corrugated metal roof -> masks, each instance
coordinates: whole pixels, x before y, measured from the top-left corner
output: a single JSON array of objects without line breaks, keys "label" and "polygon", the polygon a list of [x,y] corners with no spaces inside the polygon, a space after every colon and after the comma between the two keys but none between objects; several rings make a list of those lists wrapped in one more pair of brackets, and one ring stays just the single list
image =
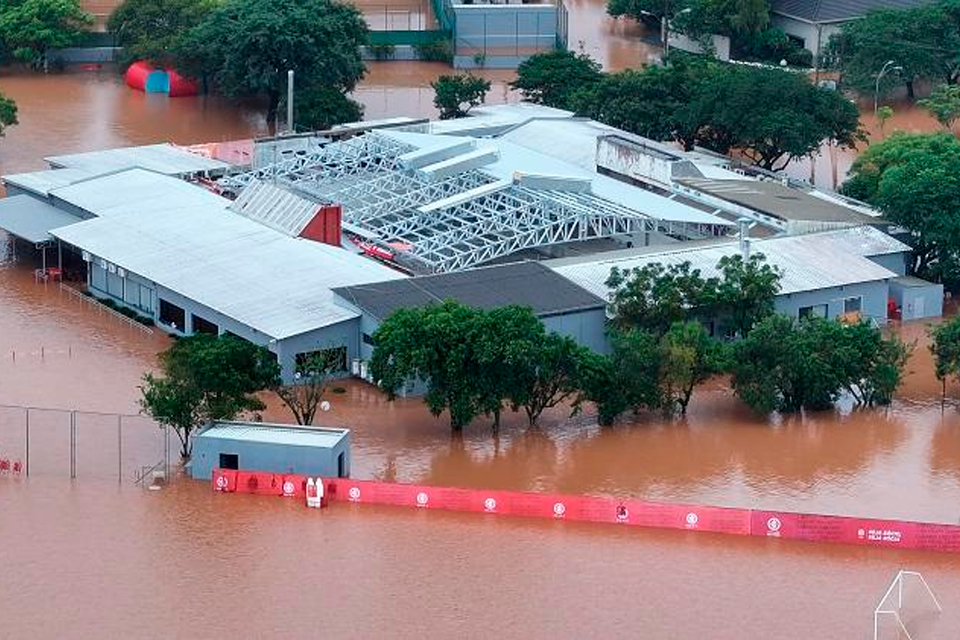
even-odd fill
[{"label": "corrugated metal roof", "polygon": [[349,436],[350,431],[346,429],[314,427],[300,427],[289,425],[262,423],[234,422],[215,422],[197,435],[198,438],[217,439],[297,446],[317,447],[331,449]]},{"label": "corrugated metal roof", "polygon": [[[270,337],[281,339],[357,317],[356,313],[336,303],[331,288],[406,277],[359,255],[320,243],[290,237],[229,211],[226,199],[175,178],[134,170],[138,178],[151,177],[152,185],[139,180],[134,187],[109,197],[105,192],[120,186],[115,175],[83,183],[89,200],[101,200],[111,214],[59,229],[52,235],[226,315]],[[125,193],[131,202],[119,214],[117,201]]]},{"label": "corrugated metal roof", "polygon": [[[895,273],[872,261],[867,257],[909,251],[909,247],[886,234],[870,227],[854,228],[795,236],[785,236],[752,241],[750,253],[764,253],[768,263],[782,268],[781,295],[898,277]],[[635,256],[625,256],[621,251],[616,258],[606,259],[601,255],[588,258],[551,261],[546,264],[575,283],[606,300],[611,290],[605,284],[613,268],[630,269],[654,263],[674,266],[687,261],[705,277],[719,277],[717,265],[721,257],[738,254],[740,250],[738,241],[695,248],[673,247],[661,252],[639,250]]]},{"label": "corrugated metal roof", "polygon": [[795,18],[808,22],[817,23],[839,22],[862,17],[872,10],[883,9],[896,9],[903,10],[934,3],[934,0],[771,0],[771,9],[773,13]]},{"label": "corrugated metal roof", "polygon": [[539,262],[528,261],[472,269],[464,271],[334,289],[335,293],[375,318],[383,320],[398,309],[418,307],[451,299],[474,308],[492,309],[510,305],[529,306],[538,317],[588,309],[603,308],[606,302],[567,280]]},{"label": "corrugated metal roof", "polygon": [[54,239],[48,232],[52,229],[69,225],[81,221],[79,218],[54,207],[29,195],[21,194],[0,199],[0,228],[16,236],[33,243],[41,243]]},{"label": "corrugated metal roof", "polygon": [[53,167],[80,169],[92,174],[97,174],[109,171],[117,171],[136,167],[169,175],[184,175],[201,172],[219,172],[231,168],[227,163],[205,157],[169,143],[157,144],[113,149],[49,157],[44,159]]},{"label": "corrugated metal roof", "polygon": [[95,176],[86,170],[78,169],[51,169],[47,170],[15,174],[9,174],[3,177],[3,183],[44,196],[48,195],[51,190],[88,179]]},{"label": "corrugated metal roof", "polygon": [[243,190],[237,199],[230,205],[230,209],[234,212],[292,237],[297,237],[315,216],[321,205],[301,197],[289,191],[260,180],[253,180]]}]

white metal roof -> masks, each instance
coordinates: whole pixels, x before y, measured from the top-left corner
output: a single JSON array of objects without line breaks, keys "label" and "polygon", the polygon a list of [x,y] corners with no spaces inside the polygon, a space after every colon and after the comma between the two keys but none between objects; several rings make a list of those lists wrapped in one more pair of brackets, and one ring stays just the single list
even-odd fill
[{"label": "white metal roof", "polygon": [[320,205],[262,180],[254,180],[246,186],[230,207],[233,212],[265,225],[289,236],[297,237],[317,214]]},{"label": "white metal roof", "polygon": [[508,129],[535,119],[545,119],[566,120],[573,116],[572,112],[527,102],[519,102],[499,105],[485,105],[472,108],[467,117],[430,122],[428,127],[423,127],[432,134],[459,135],[496,135]]},{"label": "white metal roof", "polygon": [[216,422],[199,433],[197,438],[210,438],[262,443],[325,448],[330,450],[350,435],[349,429],[314,427],[300,427],[289,425],[262,423],[234,422]]},{"label": "white metal roof", "polygon": [[[868,259],[872,256],[909,251],[910,247],[880,231],[867,226],[795,236],[785,236],[751,241],[750,254],[763,253],[769,263],[782,269],[781,294],[787,294],[898,277],[895,273]],[[673,266],[687,261],[705,277],[720,277],[717,265],[721,257],[738,254],[740,250],[738,241],[712,245],[693,247],[672,247],[663,251],[639,249],[631,256],[618,251],[616,257],[606,258],[602,255],[550,261],[546,264],[575,283],[603,298],[608,298],[610,291],[605,283],[613,268],[631,269],[655,263]]]},{"label": "white metal roof", "polygon": [[3,177],[3,183],[44,196],[48,195],[51,190],[85,180],[96,175],[82,169],[65,169],[51,169],[26,173],[10,174]]},{"label": "white metal roof", "polygon": [[[336,304],[331,288],[399,278],[404,275],[357,254],[313,241],[288,236],[227,210],[230,201],[178,179],[145,172],[155,182],[151,187],[140,182],[130,195],[132,202],[121,215],[108,215],[55,230],[52,235],[236,320],[272,338],[281,339],[356,317],[356,313]],[[84,183],[88,190],[113,188],[116,175]],[[149,202],[137,200],[151,193]],[[109,211],[116,212],[117,206],[109,206]]]},{"label": "white metal roof", "polygon": [[597,138],[607,135],[622,133],[617,129],[592,120],[576,118],[563,120],[538,118],[530,121],[503,134],[500,138],[535,151],[560,159],[590,171],[594,171],[596,167]]},{"label": "white metal roof", "polygon": [[219,172],[230,168],[229,164],[194,153],[186,149],[167,143],[113,149],[49,157],[44,159],[54,168],[67,168],[80,169],[92,174],[114,171],[137,167],[169,175],[182,175],[210,171]]},{"label": "white metal roof", "polygon": [[20,194],[0,199],[0,228],[16,236],[37,244],[53,240],[49,230],[69,225],[78,222],[80,218],[56,208],[43,201],[26,194]]},{"label": "white metal roof", "polygon": [[180,209],[202,207],[220,207],[225,200],[213,193],[179,179],[165,179],[162,174],[138,168],[133,168],[51,190],[50,195],[56,200],[61,200],[99,217],[111,217],[134,213],[142,215],[148,212],[161,216]]}]

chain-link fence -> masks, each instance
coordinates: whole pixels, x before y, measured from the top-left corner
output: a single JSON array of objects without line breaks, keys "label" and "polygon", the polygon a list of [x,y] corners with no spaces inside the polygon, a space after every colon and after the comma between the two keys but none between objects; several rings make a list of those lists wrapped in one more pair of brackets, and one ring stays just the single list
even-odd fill
[{"label": "chain-link fence", "polygon": [[162,427],[146,416],[9,405],[0,405],[0,473],[20,473],[31,476],[44,475],[78,478],[116,479],[120,482],[138,482],[152,470],[162,470],[168,475],[171,451],[177,452],[176,436],[166,427]]}]

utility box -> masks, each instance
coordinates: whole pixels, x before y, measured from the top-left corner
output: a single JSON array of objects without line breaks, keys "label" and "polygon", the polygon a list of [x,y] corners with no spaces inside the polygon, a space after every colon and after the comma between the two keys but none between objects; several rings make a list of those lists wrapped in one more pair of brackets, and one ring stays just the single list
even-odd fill
[{"label": "utility box", "polygon": [[214,468],[220,468],[327,477],[350,477],[350,430],[345,428],[305,427],[291,425],[232,421],[217,421],[205,428],[194,437],[191,473],[194,479],[209,480]]}]

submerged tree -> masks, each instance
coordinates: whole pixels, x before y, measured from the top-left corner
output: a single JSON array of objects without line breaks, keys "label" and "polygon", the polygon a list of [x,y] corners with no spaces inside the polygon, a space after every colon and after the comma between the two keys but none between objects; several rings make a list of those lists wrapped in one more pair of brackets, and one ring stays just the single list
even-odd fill
[{"label": "submerged tree", "polygon": [[661,399],[665,413],[670,414],[677,412],[685,416],[694,388],[727,369],[726,345],[711,338],[699,322],[675,323],[661,340],[660,353],[661,362],[658,380]]},{"label": "submerged tree", "polygon": [[9,127],[18,124],[18,109],[16,104],[13,99],[8,98],[0,94],[0,136],[4,135],[5,130]]},{"label": "submerged tree", "polygon": [[21,61],[33,64],[46,64],[46,55],[49,50],[73,46],[93,22],[93,17],[82,9],[79,0],[9,0],[0,4],[0,41],[6,53]]},{"label": "submerged tree", "polygon": [[943,84],[934,88],[929,98],[918,100],[917,104],[929,111],[946,130],[951,130],[954,122],[960,119],[960,85],[951,85]]},{"label": "submerged tree", "polygon": [[263,410],[264,404],[253,394],[276,386],[280,370],[275,358],[269,351],[242,339],[227,335],[218,337],[204,334],[199,334],[176,341],[169,349],[159,355],[160,377],[150,373],[144,374],[140,403],[142,410],[161,424],[173,427],[181,442],[181,457],[188,458],[192,450],[191,434],[200,426],[214,420],[230,420],[245,412]]},{"label": "submerged tree", "polygon": [[935,371],[937,379],[942,381],[945,395],[947,380],[951,378],[960,381],[960,316],[956,316],[939,325],[932,327],[929,332],[932,340],[929,348],[934,357]]},{"label": "submerged tree", "polygon": [[574,108],[571,98],[576,91],[587,89],[599,82],[602,76],[600,65],[586,54],[573,52],[565,49],[557,49],[551,51],[535,54],[520,64],[517,69],[517,78],[510,83],[511,88],[520,91],[524,100],[551,107],[570,110]]},{"label": "submerged tree", "polygon": [[162,67],[174,64],[189,31],[201,23],[219,4],[219,0],[124,0],[111,14],[107,22],[107,29],[114,37],[117,46],[121,47],[121,61],[124,66],[138,60],[144,60],[151,64]]},{"label": "submerged tree", "polygon": [[470,109],[484,102],[487,93],[491,87],[490,81],[470,74],[457,74],[455,75],[442,75],[430,84],[435,93],[433,104],[439,111],[441,120],[460,118],[466,116]]},{"label": "submerged tree", "polygon": [[313,354],[297,365],[293,381],[289,385],[278,382],[273,391],[290,410],[299,425],[311,425],[322,402],[327,389],[327,384],[333,374],[337,372],[342,364],[335,351],[321,352]]}]

